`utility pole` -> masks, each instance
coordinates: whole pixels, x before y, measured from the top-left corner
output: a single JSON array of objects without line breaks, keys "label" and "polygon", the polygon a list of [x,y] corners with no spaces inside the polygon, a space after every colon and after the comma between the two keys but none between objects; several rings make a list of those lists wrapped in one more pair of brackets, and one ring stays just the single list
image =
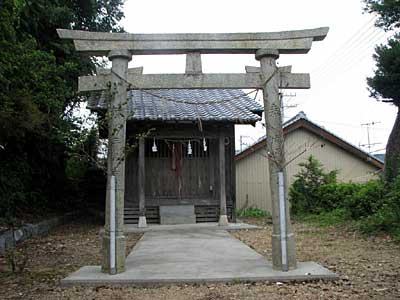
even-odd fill
[{"label": "utility pole", "polygon": [[367,141],[369,141],[365,144],[359,144],[360,147],[366,147],[368,148],[368,152],[370,155],[372,146],[377,145],[382,143],[371,143],[370,138],[370,127],[377,124],[382,123],[380,122],[370,122],[368,123],[364,123],[360,125],[362,126],[366,126],[367,132]]},{"label": "utility pole", "polygon": [[291,100],[291,98],[296,97],[296,93],[284,94],[283,92],[279,92],[280,99],[281,105],[282,122],[284,123],[286,117],[285,116],[285,109],[295,108],[299,105],[297,104],[284,104],[284,97],[287,97],[286,101],[287,100]]},{"label": "utility pole", "polygon": [[247,145],[243,142],[243,138],[251,138],[250,136],[244,135],[240,135],[240,151],[241,153],[244,149],[243,150],[243,145]]}]

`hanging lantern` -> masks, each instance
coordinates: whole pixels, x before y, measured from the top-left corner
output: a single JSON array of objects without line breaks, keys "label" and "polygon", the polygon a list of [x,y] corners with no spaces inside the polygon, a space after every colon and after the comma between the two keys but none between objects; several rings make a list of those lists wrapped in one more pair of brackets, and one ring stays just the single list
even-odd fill
[{"label": "hanging lantern", "polygon": [[191,144],[189,139],[188,146],[188,150],[187,154],[190,155],[192,155],[192,149]]},{"label": "hanging lantern", "polygon": [[207,146],[205,138],[203,138],[203,149],[205,153],[207,150]]},{"label": "hanging lantern", "polygon": [[157,152],[158,150],[157,151],[157,146],[155,142],[155,137],[153,140],[152,152]]}]

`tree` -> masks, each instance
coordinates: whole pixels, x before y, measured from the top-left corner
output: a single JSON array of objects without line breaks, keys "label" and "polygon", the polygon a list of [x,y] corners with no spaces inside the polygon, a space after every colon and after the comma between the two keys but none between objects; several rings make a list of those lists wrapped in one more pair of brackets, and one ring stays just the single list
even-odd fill
[{"label": "tree", "polygon": [[385,176],[388,181],[393,181],[400,172],[400,88],[400,41],[397,39],[390,39],[387,45],[381,45],[376,47],[376,52],[373,57],[375,58],[377,68],[373,78],[367,78],[367,82],[370,88],[371,94],[372,96],[385,102],[393,103],[398,109],[396,119],[387,143],[385,161]]},{"label": "tree", "polygon": [[298,174],[295,175],[295,180],[289,190],[289,194],[291,205],[291,210],[293,214],[300,214],[304,213],[317,212],[320,207],[319,204],[321,200],[319,196],[319,189],[324,185],[335,183],[338,172],[337,170],[326,172],[320,162],[314,156],[309,156],[307,161],[299,163],[301,169]]},{"label": "tree", "polygon": [[62,28],[101,31],[123,31],[118,23],[123,16],[122,8],[123,0],[92,0],[88,1],[72,0],[56,0],[52,1],[42,0],[31,1],[25,0],[1,0],[0,5],[0,88],[0,216],[4,216],[4,209],[14,216],[20,210],[26,208],[51,206],[55,207],[63,205],[62,192],[68,184],[66,173],[66,163],[70,150],[75,148],[74,144],[79,138],[81,125],[74,115],[74,111],[85,98],[77,94],[77,76],[93,74],[97,62],[89,58],[82,60],[75,51],[72,43],[58,39],[56,28]]},{"label": "tree", "polygon": [[[395,122],[387,143],[385,161],[385,176],[388,181],[393,181],[400,172],[400,42],[399,35],[395,34],[392,38],[389,39],[387,45],[378,45],[373,56],[376,63],[376,69],[373,77],[367,78],[367,82],[372,96],[384,102],[389,102],[396,106],[398,110]],[[400,26],[400,2],[395,0],[364,0],[366,5],[365,10],[371,13],[377,13],[379,17],[375,25],[386,30],[397,30]]]},{"label": "tree", "polygon": [[366,5],[365,10],[370,13],[376,13],[380,16],[376,23],[376,26],[382,28],[386,30],[391,30],[395,29],[400,28],[400,5],[398,0],[364,0]]}]

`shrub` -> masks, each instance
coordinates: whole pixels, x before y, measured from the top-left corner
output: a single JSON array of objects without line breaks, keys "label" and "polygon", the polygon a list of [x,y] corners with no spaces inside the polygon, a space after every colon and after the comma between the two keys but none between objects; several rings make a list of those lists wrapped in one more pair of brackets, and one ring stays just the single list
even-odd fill
[{"label": "shrub", "polygon": [[353,190],[353,193],[343,199],[342,207],[343,207],[349,211],[352,219],[357,220],[363,217],[366,217],[376,212],[382,207],[385,190],[384,184],[378,180],[371,180],[371,181],[364,183],[357,184],[357,188]]},{"label": "shrub", "polygon": [[26,187],[31,186],[30,177],[30,173],[31,171],[28,165],[23,161],[16,159],[13,161],[2,160],[0,155],[0,219],[11,217],[15,215],[17,206],[19,208],[28,206],[32,199],[30,196],[33,192],[29,192]]},{"label": "shrub", "polygon": [[337,208],[343,208],[343,204],[349,201],[348,199],[352,197],[361,187],[360,184],[352,183],[331,183],[325,184],[320,186],[318,190],[318,197],[314,209],[316,212],[329,211],[333,210]]},{"label": "shrub", "polygon": [[327,184],[335,183],[336,181],[337,171],[325,172],[321,163],[312,156],[310,156],[306,162],[298,164],[302,167],[299,173],[295,175],[295,179],[289,191],[289,195],[291,204],[291,211],[295,214],[310,213],[310,212],[314,213],[320,211],[317,204],[320,202],[320,187]]},{"label": "shrub", "polygon": [[388,184],[385,189],[386,193],[380,200],[380,206],[375,208],[375,211],[371,214],[360,220],[359,225],[359,229],[363,232],[368,233],[372,233],[385,232],[389,233],[393,236],[400,242],[400,176],[398,176],[393,184]]}]

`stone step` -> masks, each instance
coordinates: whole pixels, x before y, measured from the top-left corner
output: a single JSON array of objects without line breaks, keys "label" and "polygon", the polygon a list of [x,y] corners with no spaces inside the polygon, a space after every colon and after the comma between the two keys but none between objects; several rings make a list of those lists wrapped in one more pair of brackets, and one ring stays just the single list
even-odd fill
[{"label": "stone step", "polygon": [[173,205],[169,206],[160,206],[160,224],[170,225],[177,224],[192,224],[196,223],[196,217],[195,212],[194,205]]}]

